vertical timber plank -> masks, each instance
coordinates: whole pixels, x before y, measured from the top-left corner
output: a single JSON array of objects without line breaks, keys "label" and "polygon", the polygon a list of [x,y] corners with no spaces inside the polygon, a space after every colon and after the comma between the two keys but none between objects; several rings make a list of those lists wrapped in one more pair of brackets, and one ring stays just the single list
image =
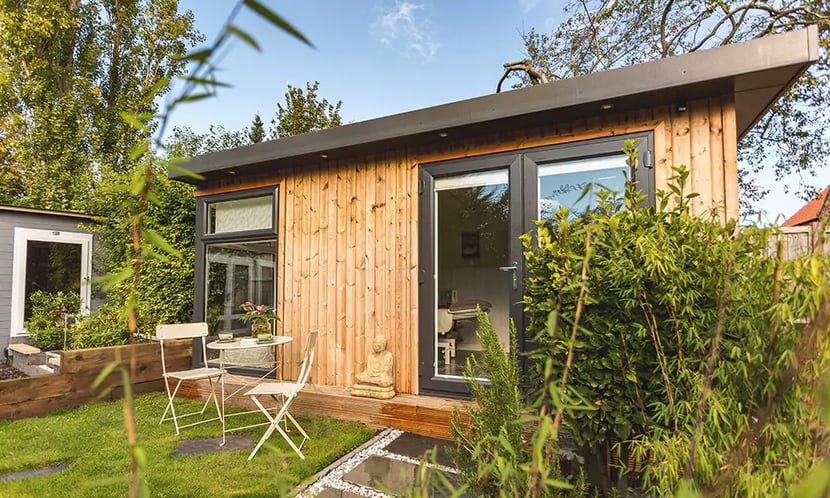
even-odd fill
[{"label": "vertical timber plank", "polygon": [[692,214],[702,215],[712,206],[711,175],[709,144],[710,133],[709,128],[709,117],[708,100],[698,100],[689,103],[690,127],[690,155],[691,191],[697,193],[699,196],[691,200]]},{"label": "vertical timber plank", "polygon": [[721,98],[713,98],[709,100],[709,116],[710,170],[712,198],[712,207],[716,209],[719,215],[719,218],[722,223],[726,222],[724,187],[724,176],[723,135],[722,112]]},{"label": "vertical timber plank", "polygon": [[734,100],[730,97],[724,97],[722,114],[723,118],[723,150],[724,166],[723,170],[724,178],[724,191],[726,215],[727,219],[738,219],[739,214],[738,197],[738,190],[737,149],[737,132]]}]

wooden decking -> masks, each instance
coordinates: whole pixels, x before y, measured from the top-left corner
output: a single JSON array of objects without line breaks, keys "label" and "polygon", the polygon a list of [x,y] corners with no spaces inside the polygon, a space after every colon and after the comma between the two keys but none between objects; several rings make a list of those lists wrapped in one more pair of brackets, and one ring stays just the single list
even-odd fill
[{"label": "wooden decking", "polygon": [[[350,396],[348,388],[331,386],[307,385],[294,403],[292,412],[297,414],[329,416],[340,419],[360,422],[375,428],[392,427],[421,435],[450,440],[450,416],[455,406],[462,410],[468,402],[450,399],[404,394],[400,394],[389,400],[378,400]],[[199,381],[182,386],[180,393],[188,397],[206,398],[209,392],[208,381]],[[246,378],[227,376],[225,386],[229,393],[244,383]],[[229,399],[228,403],[234,406],[255,408],[246,396],[236,396]]]}]

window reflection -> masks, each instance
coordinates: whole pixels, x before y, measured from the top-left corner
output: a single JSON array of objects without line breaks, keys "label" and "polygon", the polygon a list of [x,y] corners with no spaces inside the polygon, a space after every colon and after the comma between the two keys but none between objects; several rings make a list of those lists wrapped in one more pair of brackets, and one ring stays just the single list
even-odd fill
[{"label": "window reflection", "polygon": [[250,335],[249,327],[238,319],[243,313],[239,306],[248,300],[258,304],[275,305],[276,259],[275,240],[263,241],[223,243],[207,245],[206,258],[207,275],[206,282],[206,319],[212,336],[220,332],[231,332],[237,335]]},{"label": "window reflection", "polygon": [[[557,211],[563,207],[569,209],[571,218],[583,215],[589,210],[597,207],[599,189],[605,189],[621,197],[625,190],[625,183],[630,174],[625,155],[615,155],[598,158],[594,158],[539,166],[539,219],[553,219]],[[592,185],[591,190],[583,197],[583,192],[588,185]]]}]

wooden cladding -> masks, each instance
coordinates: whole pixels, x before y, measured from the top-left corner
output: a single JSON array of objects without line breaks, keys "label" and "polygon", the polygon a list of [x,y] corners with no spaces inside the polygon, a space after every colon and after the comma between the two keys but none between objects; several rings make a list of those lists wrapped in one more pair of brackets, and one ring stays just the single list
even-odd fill
[{"label": "wooden cladding", "polygon": [[293,171],[280,181],[280,241],[278,299],[281,316],[279,331],[296,339],[286,347],[287,362],[286,375],[292,378],[296,375],[305,339],[309,331],[318,331],[317,356],[311,382],[325,385],[350,386],[356,373],[363,371],[373,338],[382,334],[388,337],[388,349],[394,354],[396,365],[396,389],[401,392],[415,392],[417,336],[416,309],[417,275],[417,166],[405,156],[391,156],[306,171]]},{"label": "wooden cladding", "polygon": [[687,191],[701,194],[692,203],[693,213],[702,214],[716,208],[722,220],[738,216],[736,127],[734,104],[730,96],[685,102],[686,111],[666,106],[520,129],[496,130],[470,138],[447,138],[429,149],[380,151],[376,155],[343,160],[330,160],[286,170],[260,172],[202,185],[197,195],[236,191],[267,185],[279,185],[279,232],[277,302],[280,312],[279,333],[292,336],[296,339],[286,347],[286,377],[293,379],[297,372],[305,339],[310,331],[319,331],[317,357],[311,383],[345,387],[352,385],[355,374],[364,369],[374,336],[385,334],[395,358],[395,388],[402,393],[418,393],[418,325],[417,318],[418,264],[418,166],[424,163],[648,131],[654,131],[655,188],[665,189],[673,165],[686,165],[691,171]]}]

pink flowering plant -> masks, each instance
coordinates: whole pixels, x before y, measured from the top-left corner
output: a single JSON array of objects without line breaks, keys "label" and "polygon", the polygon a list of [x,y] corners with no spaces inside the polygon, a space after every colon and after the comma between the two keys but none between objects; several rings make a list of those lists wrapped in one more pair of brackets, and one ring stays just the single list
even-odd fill
[{"label": "pink flowering plant", "polygon": [[255,304],[250,301],[249,300],[239,306],[246,313],[240,317],[240,320],[246,323],[251,321],[255,324],[266,323],[270,320],[280,320],[275,307],[263,304]]}]

